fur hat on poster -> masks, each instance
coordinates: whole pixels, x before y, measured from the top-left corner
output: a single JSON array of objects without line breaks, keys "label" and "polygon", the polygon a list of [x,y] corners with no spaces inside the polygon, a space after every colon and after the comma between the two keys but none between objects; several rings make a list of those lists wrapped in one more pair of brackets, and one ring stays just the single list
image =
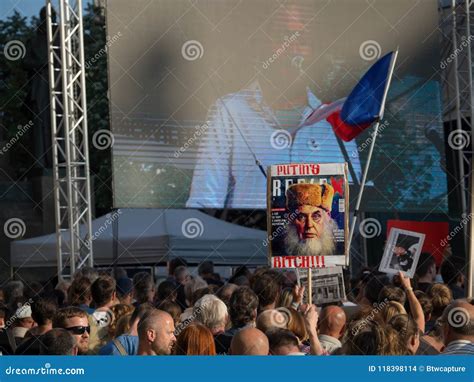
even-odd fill
[{"label": "fur hat on poster", "polygon": [[296,210],[299,206],[308,205],[325,209],[327,212],[331,212],[334,193],[334,189],[329,183],[319,184],[315,184],[301,183],[292,185],[287,189],[286,194],[287,209],[291,211]]}]

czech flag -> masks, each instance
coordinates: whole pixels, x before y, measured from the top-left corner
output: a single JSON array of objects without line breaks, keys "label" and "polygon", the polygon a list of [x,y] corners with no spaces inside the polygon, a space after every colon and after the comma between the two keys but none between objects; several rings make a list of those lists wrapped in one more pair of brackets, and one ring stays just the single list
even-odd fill
[{"label": "czech flag", "polygon": [[373,65],[369,69],[353,89],[348,97],[329,104],[322,105],[311,114],[307,119],[304,124],[309,125],[325,119],[331,124],[336,135],[341,139],[345,141],[350,141],[370,126],[374,122],[383,117],[384,107],[385,101],[398,52],[390,52],[381,58]]}]

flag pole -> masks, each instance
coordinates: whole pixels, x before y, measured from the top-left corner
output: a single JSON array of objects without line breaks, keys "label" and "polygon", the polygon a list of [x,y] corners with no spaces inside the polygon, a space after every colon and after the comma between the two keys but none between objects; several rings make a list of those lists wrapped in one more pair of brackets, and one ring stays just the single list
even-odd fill
[{"label": "flag pole", "polygon": [[308,303],[310,306],[313,302],[312,301],[312,268],[308,268],[308,282],[307,289]]},{"label": "flag pole", "polygon": [[[372,157],[376,139],[377,138],[380,122],[383,117],[386,99],[388,91],[391,81],[396,61],[398,54],[398,48],[394,53],[392,59],[387,82],[385,88],[380,110],[379,117],[376,121],[373,137],[369,151],[361,182],[358,196],[355,208],[352,222],[350,230],[349,237],[348,247],[350,248],[352,241],[355,229],[362,198]],[[349,260],[347,257],[347,262]],[[350,264],[346,264],[347,266]]]},{"label": "flag pole", "polygon": [[[474,298],[474,224],[471,218],[469,230],[470,230],[470,241],[468,257],[467,261],[468,267],[468,273],[467,277],[468,281],[467,296],[470,298]],[[474,213],[474,175],[471,171],[470,180],[470,193],[471,197],[470,204],[470,216],[472,217]],[[474,168],[474,157],[471,164]]]}]

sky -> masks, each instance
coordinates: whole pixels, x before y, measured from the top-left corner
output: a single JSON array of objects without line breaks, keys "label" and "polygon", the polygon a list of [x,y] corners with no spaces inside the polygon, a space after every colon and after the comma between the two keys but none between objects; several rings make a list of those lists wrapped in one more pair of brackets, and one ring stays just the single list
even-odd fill
[{"label": "sky", "polygon": [[[46,4],[46,0],[0,0],[0,19],[4,19],[12,15],[16,9],[21,15],[29,18],[34,15],[38,16],[41,8]],[[93,0],[83,0],[84,5]],[[57,3],[55,0],[52,4]]]}]

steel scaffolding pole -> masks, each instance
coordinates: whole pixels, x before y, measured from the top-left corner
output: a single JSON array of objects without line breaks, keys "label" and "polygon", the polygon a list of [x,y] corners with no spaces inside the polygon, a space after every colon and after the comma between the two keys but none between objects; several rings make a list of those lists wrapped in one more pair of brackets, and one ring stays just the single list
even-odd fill
[{"label": "steel scaffolding pole", "polygon": [[457,177],[459,184],[461,206],[463,215],[470,223],[470,227],[463,226],[464,249],[468,253],[467,264],[468,287],[467,294],[473,295],[473,260],[474,245],[472,232],[474,231],[472,219],[473,215],[473,202],[472,191],[473,176],[472,171],[474,167],[472,146],[474,134],[474,97],[472,47],[472,38],[471,31],[474,26],[470,24],[474,21],[474,6],[472,0],[440,0],[441,30],[443,36],[442,57],[445,66],[442,73],[444,100],[443,122],[455,121],[457,129],[450,134],[457,135],[459,146],[453,139],[450,143],[451,148],[455,151],[458,170]]},{"label": "steel scaffolding pole", "polygon": [[[82,0],[47,0],[47,22],[48,54],[53,161],[53,173],[55,208],[58,278],[69,279],[75,271],[85,265],[93,266],[92,237],[92,213],[90,191],[90,178],[88,148],[87,115],[82,14]],[[60,11],[56,22],[56,10]]]}]

